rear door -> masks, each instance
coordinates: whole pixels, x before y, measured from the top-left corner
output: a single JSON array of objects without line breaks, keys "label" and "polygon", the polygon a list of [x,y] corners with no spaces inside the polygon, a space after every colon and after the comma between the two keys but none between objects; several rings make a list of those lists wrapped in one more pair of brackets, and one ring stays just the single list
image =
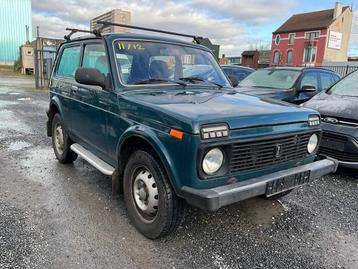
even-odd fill
[{"label": "rear door", "polygon": [[[73,107],[73,127],[74,131],[85,147],[101,158],[107,161],[107,133],[106,114],[108,111],[109,88],[105,90],[98,86],[85,85],[77,83],[78,84],[72,86],[71,93],[75,104]],[[101,40],[84,42],[83,45],[82,67],[95,68],[107,76],[109,76],[109,70],[106,50],[104,44]]]}]

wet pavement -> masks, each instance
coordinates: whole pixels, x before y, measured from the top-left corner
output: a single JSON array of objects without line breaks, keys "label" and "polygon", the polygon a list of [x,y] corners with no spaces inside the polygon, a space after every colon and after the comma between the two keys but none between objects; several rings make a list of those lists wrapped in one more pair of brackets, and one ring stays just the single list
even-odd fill
[{"label": "wet pavement", "polygon": [[128,219],[122,196],[111,196],[111,179],[101,174],[80,158],[72,165],[60,165],[55,158],[45,128],[47,101],[47,91],[33,89],[33,80],[0,73],[0,268],[226,268],[358,268],[358,176],[355,170],[341,169],[335,174],[293,191],[289,196],[274,202],[259,198],[251,199],[211,213],[191,208],[187,209],[185,219],[176,234],[157,241],[150,241],[137,232]]}]

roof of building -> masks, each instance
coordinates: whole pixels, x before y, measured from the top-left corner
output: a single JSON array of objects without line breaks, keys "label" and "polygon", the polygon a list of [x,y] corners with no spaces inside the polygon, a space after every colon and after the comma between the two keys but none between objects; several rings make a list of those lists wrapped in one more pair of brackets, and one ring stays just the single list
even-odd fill
[{"label": "roof of building", "polygon": [[[334,9],[329,9],[313,12],[298,14],[292,16],[274,32],[274,34],[281,33],[293,32],[320,29],[329,27],[333,21]],[[348,6],[344,6],[342,12],[343,12],[350,7]]]},{"label": "roof of building", "polygon": [[256,50],[246,50],[248,51],[243,51],[242,54],[242,56],[251,56],[256,55],[254,54],[259,52]]}]

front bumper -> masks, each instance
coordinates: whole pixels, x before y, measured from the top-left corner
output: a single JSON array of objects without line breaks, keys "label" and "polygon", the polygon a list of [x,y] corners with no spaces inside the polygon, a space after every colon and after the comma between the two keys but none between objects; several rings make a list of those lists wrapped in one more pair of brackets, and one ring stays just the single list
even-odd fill
[{"label": "front bumper", "polygon": [[319,161],[293,168],[277,172],[263,176],[227,185],[209,189],[195,189],[190,187],[184,186],[181,189],[181,196],[190,204],[199,208],[213,211],[227,205],[253,197],[259,196],[266,193],[267,183],[292,175],[299,173],[310,171],[310,176],[309,181],[336,171],[338,164],[335,160],[329,159],[325,159]]}]

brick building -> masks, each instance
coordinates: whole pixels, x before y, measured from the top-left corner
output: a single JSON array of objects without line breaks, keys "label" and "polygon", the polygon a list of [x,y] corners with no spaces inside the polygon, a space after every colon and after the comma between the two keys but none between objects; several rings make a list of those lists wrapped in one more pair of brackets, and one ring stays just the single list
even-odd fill
[{"label": "brick building", "polygon": [[271,50],[270,65],[315,66],[320,66],[323,61],[347,61],[347,56],[352,24],[352,9],[337,2],[334,9],[323,10],[314,12],[293,15],[273,33]]},{"label": "brick building", "polygon": [[244,51],[241,56],[241,65],[244,66],[250,67],[255,69],[260,68],[266,67],[269,65],[270,61],[270,51],[268,50],[247,50],[249,51]]}]

